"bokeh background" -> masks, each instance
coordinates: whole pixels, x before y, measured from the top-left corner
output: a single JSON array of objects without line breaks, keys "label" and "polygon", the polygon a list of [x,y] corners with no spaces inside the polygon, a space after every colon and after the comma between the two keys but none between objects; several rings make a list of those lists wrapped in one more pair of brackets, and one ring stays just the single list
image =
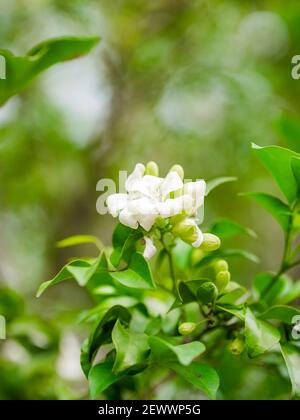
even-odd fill
[{"label": "bokeh background", "polygon": [[[78,309],[89,307],[90,301],[86,293],[71,282],[54,288],[38,300],[35,296],[38,285],[54,275],[69,256],[93,254],[89,246],[68,250],[56,250],[55,242],[69,235],[84,233],[97,235],[108,245],[115,221],[108,216],[99,216],[96,211],[97,181],[105,177],[117,179],[118,170],[131,170],[136,162],[158,161],[163,173],[174,163],[183,164],[188,178],[211,178],[224,175],[238,176],[238,181],[219,188],[207,199],[205,225],[220,217],[231,218],[255,230],[258,239],[237,237],[230,241],[258,254],[261,261],[258,265],[238,260],[232,262],[233,276],[242,283],[249,283],[257,271],[276,269],[281,253],[282,240],[280,230],[264,211],[238,193],[245,191],[264,191],[279,194],[277,188],[251,153],[250,143],[284,145],[300,152],[300,120],[299,116],[300,82],[291,78],[291,57],[300,53],[300,9],[298,1],[256,1],[160,0],[150,1],[128,0],[101,1],[67,0],[0,0],[0,46],[21,55],[40,41],[63,35],[101,35],[101,44],[86,57],[56,66],[39,77],[20,95],[11,99],[0,111],[0,275],[1,293],[0,312],[5,314],[9,323],[9,337],[0,346],[0,398],[84,398],[88,392],[78,363],[80,341],[86,334],[85,327],[76,322]],[[250,387],[236,389],[233,397],[252,397],[255,388],[259,399],[259,368]]]}]

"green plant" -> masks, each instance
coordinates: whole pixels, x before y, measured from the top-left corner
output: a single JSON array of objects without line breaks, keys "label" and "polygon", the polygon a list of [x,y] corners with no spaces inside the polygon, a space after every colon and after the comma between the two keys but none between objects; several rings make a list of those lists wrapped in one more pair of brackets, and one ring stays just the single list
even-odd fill
[{"label": "green plant", "polygon": [[[91,397],[125,398],[127,390],[133,390],[141,398],[152,398],[158,385],[175,377],[181,377],[211,399],[224,395],[225,390],[219,387],[218,362],[226,352],[231,353],[246,368],[255,357],[262,361],[262,367],[272,366],[278,374],[286,374],[281,365],[284,359],[292,384],[292,398],[300,397],[300,357],[299,344],[293,335],[293,324],[300,311],[290,304],[300,296],[300,281],[293,282],[287,271],[299,264],[299,245],[295,241],[300,231],[300,154],[275,146],[261,147],[253,145],[254,152],[271,173],[286,198],[285,202],[265,193],[247,193],[273,215],[283,229],[285,241],[282,261],[277,273],[261,273],[256,276],[250,289],[231,278],[227,259],[237,256],[256,263],[257,257],[242,249],[224,249],[219,240],[239,233],[255,236],[251,230],[227,219],[215,222],[207,233],[202,233],[198,225],[203,207],[204,193],[203,182],[181,186],[179,179],[183,179],[183,170],[177,165],[171,169],[166,178],[173,186],[165,191],[166,195],[154,195],[165,188],[164,179],[158,180],[158,169],[154,163],[138,165],[125,184],[129,195],[115,196],[108,200],[109,211],[121,221],[115,228],[112,239],[112,248],[103,246],[97,238],[89,236],[74,236],[58,243],[61,247],[93,242],[99,252],[97,257],[72,260],[51,280],[42,284],[38,292],[38,297],[49,287],[68,279],[74,279],[90,293],[94,300],[95,306],[81,314],[81,320],[92,325],[90,336],[82,345],[81,364],[89,383]],[[232,178],[222,178],[206,183],[206,196],[217,186]],[[155,262],[150,266],[146,258],[151,258],[156,253]],[[142,386],[141,377],[148,378]],[[175,213],[168,213],[171,206]],[[149,210],[155,201],[155,209]]]}]

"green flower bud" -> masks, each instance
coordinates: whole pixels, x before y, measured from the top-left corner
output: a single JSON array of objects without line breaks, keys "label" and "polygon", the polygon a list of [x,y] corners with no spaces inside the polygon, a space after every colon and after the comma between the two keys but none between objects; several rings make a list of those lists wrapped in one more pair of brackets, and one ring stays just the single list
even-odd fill
[{"label": "green flower bud", "polygon": [[234,340],[229,343],[228,347],[231,352],[232,353],[236,355],[237,355],[241,354],[244,350],[245,344],[244,346],[244,341],[240,338],[235,338]]},{"label": "green flower bud", "polygon": [[145,174],[148,175],[156,176],[156,178],[159,174],[159,168],[157,164],[153,161],[151,161],[147,163],[146,168]]},{"label": "green flower bud", "polygon": [[230,281],[231,276],[230,272],[226,270],[227,271],[223,270],[225,271],[220,271],[217,273],[215,283],[219,291],[220,292],[224,290],[226,288]]},{"label": "green flower bud", "polygon": [[201,249],[204,251],[209,252],[217,250],[220,247],[221,243],[220,238],[213,234],[209,233],[205,233],[204,235],[203,233],[203,241],[201,245]]},{"label": "green flower bud", "polygon": [[174,225],[173,230],[172,230],[175,235],[180,237],[182,240],[190,244],[194,243],[198,238],[199,233],[198,235],[197,227],[194,222],[187,218],[185,218]]},{"label": "green flower bud", "polygon": [[199,288],[197,292],[197,296],[200,301],[204,304],[207,304],[212,302],[217,298],[218,294],[218,290],[216,286],[213,282],[204,282]]},{"label": "green flower bud", "polygon": [[180,323],[178,330],[179,334],[184,335],[188,335],[192,333],[196,328],[196,323],[192,322],[185,322],[181,324]]},{"label": "green flower bud", "polygon": [[181,165],[177,164],[176,164],[172,166],[169,172],[177,172],[177,173],[183,181],[184,177],[184,171]]},{"label": "green flower bud", "polygon": [[227,261],[221,259],[217,261],[214,264],[214,268],[216,273],[218,273],[220,271],[228,271],[229,267]]}]

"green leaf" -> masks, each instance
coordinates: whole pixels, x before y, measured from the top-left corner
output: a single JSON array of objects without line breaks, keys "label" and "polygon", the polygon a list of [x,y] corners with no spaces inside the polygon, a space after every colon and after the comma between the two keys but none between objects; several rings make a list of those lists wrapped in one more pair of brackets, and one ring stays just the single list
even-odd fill
[{"label": "green leaf", "polygon": [[276,181],[281,190],[286,197],[289,203],[293,203],[297,197],[298,189],[295,177],[294,176],[291,165],[291,157],[299,157],[299,155],[291,150],[287,149],[277,146],[271,146],[261,147],[255,144],[252,144],[252,148],[253,148],[256,155],[270,172]]},{"label": "green leaf", "polygon": [[135,242],[143,237],[143,233],[140,231],[126,226],[120,223],[118,223],[113,233],[112,242],[114,249],[110,259],[112,264],[117,268],[122,259],[127,262],[130,260],[131,256],[135,251]]},{"label": "green leaf", "polygon": [[48,288],[63,281],[74,278],[80,286],[85,286],[91,278],[95,273],[99,266],[102,262],[102,253],[92,263],[86,260],[78,259],[71,262],[64,266],[58,274],[52,279],[41,284],[39,288],[37,293],[37,297],[40,297],[43,292]]},{"label": "green leaf", "polygon": [[88,377],[90,393],[92,399],[95,399],[102,392],[111,385],[121,379],[125,375],[121,374],[117,375],[113,373],[112,369],[113,367],[113,362],[104,362],[96,365],[91,369]]},{"label": "green leaf", "polygon": [[279,342],[280,338],[280,333],[275,327],[268,323],[264,321],[257,319],[248,307],[246,311],[245,326],[245,335],[248,352],[249,357],[253,358],[269,350]]},{"label": "green leaf", "polygon": [[5,319],[1,314],[0,317],[0,339],[5,339],[6,337],[6,324]]},{"label": "green leaf", "polygon": [[260,318],[264,319],[273,320],[278,320],[282,322],[287,324],[292,325],[292,320],[294,316],[300,315],[300,311],[295,308],[289,306],[281,305],[276,305],[270,308],[260,315]]},{"label": "green leaf", "polygon": [[292,386],[292,393],[296,398],[300,398],[300,373],[299,375],[300,369],[300,352],[298,348],[291,344],[287,343],[281,345],[281,351],[286,364],[289,375],[291,380]]},{"label": "green leaf", "polygon": [[298,194],[299,194],[300,188],[300,155],[297,156],[299,157],[292,157],[291,161],[291,165],[293,173],[297,183],[298,190]]},{"label": "green leaf", "polygon": [[143,256],[139,253],[134,253],[130,261],[128,269],[121,271],[112,272],[110,273],[113,278],[122,284],[127,287],[133,288],[148,289],[153,289],[154,285],[150,269],[148,263]]},{"label": "green leaf", "polygon": [[289,287],[285,288],[278,297],[276,303],[281,304],[286,304],[291,302],[300,297],[300,281],[295,282],[297,283],[290,282]]},{"label": "green leaf", "polygon": [[55,64],[76,58],[88,53],[101,40],[97,37],[62,37],[60,38],[48,40],[39,44],[32,49],[24,57],[19,57],[7,50],[0,49],[0,55],[4,57],[6,61],[6,71],[7,75],[6,79],[0,80],[0,105],[3,105],[7,99],[23,90],[32,80],[35,77],[42,72]]},{"label": "green leaf", "polygon": [[217,372],[211,367],[207,365],[202,364],[198,362],[193,362],[188,366],[183,366],[177,363],[168,363],[167,366],[181,376],[187,381],[206,394],[212,400],[216,399],[216,394],[219,387],[219,378]]},{"label": "green leaf", "polygon": [[220,177],[211,180],[207,182],[205,196],[209,196],[208,195],[212,190],[225,183],[236,181],[238,179],[235,177]]},{"label": "green leaf", "polygon": [[142,366],[145,362],[149,353],[149,347],[146,334],[140,333],[136,333],[124,328],[118,319],[113,329],[112,334],[112,340],[114,344],[116,351],[116,356],[113,368],[113,372],[117,374],[121,373],[132,367],[138,366]]},{"label": "green leaf", "polygon": [[240,320],[245,321],[245,309],[243,305],[241,305],[237,306],[228,304],[223,304],[225,305],[216,305],[216,308],[220,310],[228,313],[240,319]]},{"label": "green leaf", "polygon": [[96,237],[91,235],[74,235],[76,236],[71,236],[64,239],[56,243],[57,247],[61,248],[66,247],[78,245],[90,243],[95,245],[100,251],[103,247],[100,240]]},{"label": "green leaf", "polygon": [[97,352],[101,345],[108,343],[112,341],[111,334],[113,328],[118,318],[128,323],[130,321],[131,315],[127,308],[119,305],[115,305],[104,313],[100,317],[95,324],[94,328],[89,338],[88,343],[83,346],[81,356],[82,368],[86,376],[87,376],[92,364],[94,358]]},{"label": "green leaf", "polygon": [[223,304],[230,305],[241,304],[241,303],[245,302],[249,294],[247,289],[239,284],[235,282],[231,281],[223,292],[223,294],[219,297],[218,302],[218,304],[225,305]]},{"label": "green leaf", "polygon": [[273,216],[286,232],[288,228],[290,223],[290,211],[288,206],[279,199],[273,196],[263,193],[252,192],[243,194],[248,197],[252,198],[258,203]]},{"label": "green leaf", "polygon": [[215,222],[210,230],[210,232],[216,235],[222,239],[226,238],[231,237],[237,234],[244,234],[255,238],[256,236],[255,232],[254,231],[228,219],[219,219],[219,220]]},{"label": "green leaf", "polygon": [[195,358],[202,354],[205,350],[205,345],[197,340],[193,342],[179,345],[173,345],[159,337],[151,336],[148,340],[151,349],[156,360],[159,362],[170,360],[177,361],[181,364],[185,366],[189,365]]},{"label": "green leaf", "polygon": [[262,299],[270,305],[284,305],[297,299],[300,295],[300,280],[294,283],[288,276],[284,275],[278,277],[271,273],[261,273],[254,278],[253,288],[256,295],[256,300]]}]

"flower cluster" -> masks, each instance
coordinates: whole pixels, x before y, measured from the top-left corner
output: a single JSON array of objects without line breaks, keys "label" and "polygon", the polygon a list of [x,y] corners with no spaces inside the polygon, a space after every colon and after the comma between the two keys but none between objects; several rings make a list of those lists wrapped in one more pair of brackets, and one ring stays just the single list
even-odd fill
[{"label": "flower cluster", "polygon": [[[203,235],[197,224],[197,213],[200,207],[204,205],[204,200],[206,184],[204,180],[199,180],[195,182],[188,182],[184,183],[183,179],[184,175],[183,170],[180,165],[174,165],[164,179],[158,176],[159,172],[157,165],[153,162],[149,162],[146,166],[140,163],[136,165],[134,170],[128,177],[126,181],[125,186],[127,193],[112,194],[107,200],[108,210],[113,217],[118,217],[120,222],[125,225],[134,229],[141,227],[145,232],[150,232],[155,225],[156,221],[163,219],[170,219],[174,221],[173,234],[179,237],[190,244],[194,247],[199,247],[203,241]],[[149,235],[145,234],[145,246],[144,256],[149,259],[155,254],[156,250],[155,246]]]}]

